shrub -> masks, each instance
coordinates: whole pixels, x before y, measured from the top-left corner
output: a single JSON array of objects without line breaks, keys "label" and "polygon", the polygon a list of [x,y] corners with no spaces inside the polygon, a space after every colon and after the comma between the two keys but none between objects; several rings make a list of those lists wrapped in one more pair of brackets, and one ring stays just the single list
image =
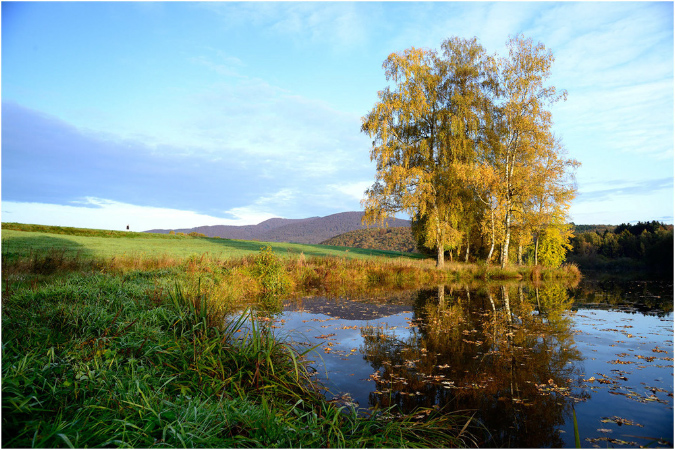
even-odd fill
[{"label": "shrub", "polygon": [[285,270],[285,266],[279,257],[275,254],[270,246],[262,247],[259,254],[255,257],[253,270],[261,285],[263,296],[267,297],[282,294],[288,289],[290,282]]}]

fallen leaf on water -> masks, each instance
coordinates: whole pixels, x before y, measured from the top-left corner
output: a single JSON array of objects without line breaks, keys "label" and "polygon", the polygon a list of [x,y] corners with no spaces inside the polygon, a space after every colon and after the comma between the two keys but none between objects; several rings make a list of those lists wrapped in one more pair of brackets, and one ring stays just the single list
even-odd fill
[{"label": "fallen leaf on water", "polygon": [[623,425],[627,425],[634,426],[643,427],[643,425],[634,422],[628,419],[625,419],[617,416],[614,416],[610,417],[606,417],[600,420],[604,423],[608,423],[612,422],[615,423],[620,426]]},{"label": "fallen leaf on water", "polygon": [[586,442],[587,441],[594,444],[594,448],[600,448],[599,446],[595,444],[597,442],[604,441],[615,444],[622,445],[629,445],[637,447],[639,445],[638,444],[634,442],[630,442],[619,439],[616,439],[608,437],[603,437],[599,438],[586,438]]},{"label": "fallen leaf on water", "polygon": [[316,339],[326,339],[330,337],[335,336],[335,333],[330,333],[332,334],[323,334],[319,336],[315,336]]}]

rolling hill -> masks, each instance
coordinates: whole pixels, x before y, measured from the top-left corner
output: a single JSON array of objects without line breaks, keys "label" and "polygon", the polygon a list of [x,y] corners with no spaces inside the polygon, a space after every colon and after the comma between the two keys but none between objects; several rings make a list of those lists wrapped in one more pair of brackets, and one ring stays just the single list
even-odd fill
[{"label": "rolling hill", "polygon": [[[176,229],[172,231],[185,233],[196,232],[212,237],[273,242],[290,242],[306,244],[318,244],[330,238],[350,231],[368,228],[361,223],[364,212],[344,212],[322,217],[313,217],[302,219],[287,219],[277,218],[269,219],[256,225],[236,226],[217,225],[213,226],[203,226],[187,229]],[[395,219],[388,221],[388,227],[410,227],[410,220]],[[152,233],[170,233],[170,229],[156,229],[145,231]]]},{"label": "rolling hill", "polygon": [[362,248],[366,249],[389,250],[404,252],[417,252],[416,243],[412,235],[410,227],[380,228],[362,229],[350,231],[321,242],[322,245],[340,246]]}]

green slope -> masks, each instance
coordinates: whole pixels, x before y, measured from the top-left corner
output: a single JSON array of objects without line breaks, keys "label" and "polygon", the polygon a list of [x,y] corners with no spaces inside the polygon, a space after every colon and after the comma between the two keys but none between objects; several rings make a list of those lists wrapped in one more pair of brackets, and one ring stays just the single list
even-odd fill
[{"label": "green slope", "polygon": [[70,254],[105,258],[123,255],[141,256],[170,256],[181,258],[208,253],[212,257],[223,259],[242,257],[259,252],[262,247],[270,246],[272,250],[282,256],[298,255],[303,252],[305,256],[359,258],[380,257],[395,258],[400,257],[411,258],[420,258],[420,256],[400,252],[318,245],[264,242],[146,233],[124,232],[61,227],[55,227],[2,223],[2,249],[3,259],[29,255],[33,252],[54,249]]}]

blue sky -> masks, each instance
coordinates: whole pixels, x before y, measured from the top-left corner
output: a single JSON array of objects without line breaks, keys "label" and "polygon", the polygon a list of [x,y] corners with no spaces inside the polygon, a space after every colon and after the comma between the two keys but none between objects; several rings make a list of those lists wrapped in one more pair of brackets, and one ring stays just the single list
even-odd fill
[{"label": "blue sky", "polygon": [[253,224],[272,217],[299,218],[359,210],[364,190],[374,181],[375,164],[369,161],[370,139],[360,132],[360,118],[370,111],[386,81],[382,64],[390,53],[413,47],[437,48],[449,36],[476,37],[489,53],[504,54],[508,36],[521,33],[545,44],[556,56],[551,84],[568,91],[568,100],[552,109],[556,135],[561,136],[569,155],[583,163],[577,174],[578,194],[569,218],[581,224],[659,220],[673,224],[673,2],[355,2],[194,2],[2,2],[2,221],[113,229],[177,228],[221,224]]}]

